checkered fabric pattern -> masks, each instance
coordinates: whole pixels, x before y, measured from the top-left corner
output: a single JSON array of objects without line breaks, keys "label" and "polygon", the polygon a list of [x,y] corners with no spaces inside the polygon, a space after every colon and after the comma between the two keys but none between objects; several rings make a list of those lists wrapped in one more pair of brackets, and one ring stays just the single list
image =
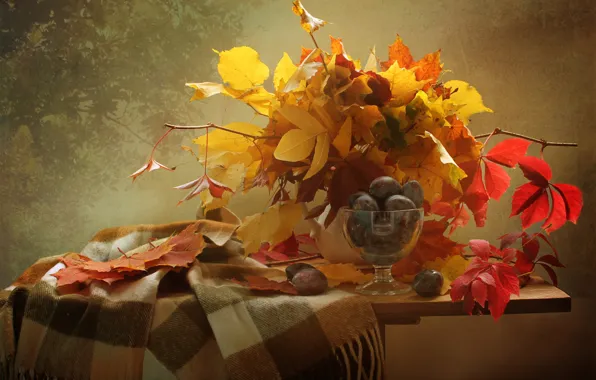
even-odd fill
[{"label": "checkered fabric pattern", "polygon": [[[235,264],[233,252],[235,245],[231,243],[219,248],[212,244],[187,271],[158,270],[138,279],[118,282],[110,286],[100,282],[93,282],[79,292],[66,294],[57,291],[55,278],[50,275],[63,267],[59,256],[43,258],[33,265],[7,289],[0,293],[0,379],[142,379],[144,351],[148,350],[180,380],[193,379],[381,379],[383,368],[383,349],[375,315],[366,299],[340,290],[331,290],[320,296],[259,295],[228,280],[246,275],[272,275],[277,269]],[[95,236],[111,236],[112,241],[129,241],[126,252],[145,242],[137,238],[125,238],[121,235],[138,234],[141,228],[129,226],[112,235],[102,231]],[[187,222],[169,226],[142,226],[143,238],[169,236],[172,230],[178,231],[187,226]],[[110,257],[114,244],[94,239],[82,251],[93,249],[95,256],[105,260]],[[220,263],[205,262],[202,255]]]}]

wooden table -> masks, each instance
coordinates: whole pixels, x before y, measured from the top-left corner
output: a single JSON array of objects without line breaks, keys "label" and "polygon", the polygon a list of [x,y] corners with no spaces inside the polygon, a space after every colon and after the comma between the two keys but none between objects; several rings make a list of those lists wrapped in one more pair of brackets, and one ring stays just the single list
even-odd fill
[{"label": "wooden table", "polygon": [[[368,296],[378,319],[383,341],[385,336],[385,325],[419,324],[422,317],[451,316],[457,316],[466,315],[463,310],[462,302],[452,302],[449,295],[427,298],[421,297],[412,291],[403,295],[389,296]],[[505,310],[505,314],[549,313],[556,312],[571,312],[571,297],[563,291],[545,281],[539,277],[533,277],[528,285],[520,289],[520,296],[513,295]],[[489,314],[488,310],[477,308],[476,313]],[[344,290],[354,291],[355,286],[342,286]]]}]

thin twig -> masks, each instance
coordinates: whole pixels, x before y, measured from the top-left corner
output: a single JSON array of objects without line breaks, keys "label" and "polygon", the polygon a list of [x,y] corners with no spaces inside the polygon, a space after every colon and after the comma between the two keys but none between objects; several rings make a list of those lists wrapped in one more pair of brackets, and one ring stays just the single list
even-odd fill
[{"label": "thin twig", "polygon": [[173,130],[175,129],[182,130],[199,130],[211,128],[221,130],[255,140],[262,139],[278,139],[282,137],[273,135],[260,136],[252,135],[237,131],[233,130],[210,123],[204,125],[196,126],[180,126],[167,123],[163,125]]},{"label": "thin twig", "polygon": [[541,139],[531,137],[517,133],[503,130],[499,129],[501,128],[497,128],[492,132],[474,136],[475,139],[483,138],[488,136],[502,134],[520,138],[540,144],[544,148],[548,146],[573,147],[578,147],[578,143],[556,142],[551,142]]},{"label": "thin twig", "polygon": [[323,65],[328,75],[329,73],[329,72],[325,62],[325,59],[323,51],[319,48],[318,44],[312,33],[309,33],[310,36],[315,46],[319,51],[320,49],[320,53],[322,60]]}]

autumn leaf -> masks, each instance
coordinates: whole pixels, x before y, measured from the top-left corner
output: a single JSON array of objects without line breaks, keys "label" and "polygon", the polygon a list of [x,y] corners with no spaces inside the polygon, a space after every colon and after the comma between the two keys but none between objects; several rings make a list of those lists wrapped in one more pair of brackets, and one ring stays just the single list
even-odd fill
[{"label": "autumn leaf", "polygon": [[484,105],[481,96],[475,88],[464,81],[453,80],[445,83],[444,86],[451,88],[451,95],[449,99],[445,100],[446,107],[447,107],[454,111],[460,120],[466,125],[470,123],[469,116],[479,113],[486,112],[492,113],[493,111]]},{"label": "autumn leaf", "polygon": [[224,192],[220,198],[212,196],[211,192],[204,191],[200,193],[200,196],[205,212],[227,206],[235,191],[237,191],[243,183],[244,176],[246,169],[243,163],[237,163],[235,164],[229,164],[225,165],[221,164],[209,169],[209,175],[211,179],[220,183],[225,183],[226,185],[231,191]]},{"label": "autumn leaf", "polygon": [[77,266],[64,268],[51,275],[57,279],[57,287],[61,287],[77,283],[86,283],[92,280],[97,280],[105,282],[109,284],[124,279],[125,277],[124,273],[99,272],[89,271]]},{"label": "autumn leaf", "polygon": [[415,96],[417,92],[423,88],[427,81],[417,81],[415,73],[410,70],[401,68],[396,61],[387,71],[385,71],[378,74],[389,81],[392,97],[391,104],[394,106],[400,106],[409,103]]},{"label": "autumn leaf", "polygon": [[510,138],[502,141],[495,145],[485,156],[489,161],[512,168],[516,166],[521,159],[525,156],[528,149],[532,142],[518,138]]},{"label": "autumn leaf", "polygon": [[128,177],[132,177],[134,183],[137,177],[146,172],[150,172],[159,169],[164,169],[169,171],[173,171],[174,169],[173,168],[169,168],[164,165],[161,164],[155,160],[151,157],[150,157],[149,161],[143,166]]},{"label": "autumn leaf", "polygon": [[259,54],[252,48],[245,46],[235,47],[229,50],[218,52],[219,56],[218,71],[223,81],[230,87],[236,90],[246,90],[262,84],[269,76],[269,70],[267,66],[260,61]]},{"label": "autumn leaf", "polygon": [[193,95],[190,100],[191,101],[197,100],[201,100],[212,96],[224,92],[224,87],[222,84],[210,82],[203,82],[201,83],[186,83],[185,86],[189,87],[195,90]]},{"label": "autumn leaf", "polygon": [[337,150],[341,158],[346,158],[350,150],[352,137],[352,118],[348,117],[344,122],[341,127],[338,134],[333,141],[332,144]]},{"label": "autumn leaf", "polygon": [[439,271],[443,276],[443,285],[440,294],[444,295],[448,293],[452,282],[465,272],[470,262],[460,255],[454,255],[444,259],[439,257],[432,261],[425,262],[422,268]]},{"label": "autumn leaf", "polygon": [[311,165],[304,178],[304,181],[312,177],[320,171],[325,165],[327,163],[330,145],[329,136],[326,132],[316,135],[316,143],[314,153],[312,160]]},{"label": "autumn leaf", "polygon": [[268,279],[260,276],[246,275],[243,280],[232,279],[232,282],[241,285],[254,291],[284,293],[284,294],[297,295],[298,293],[295,287],[288,281],[284,281],[280,282]]},{"label": "autumn leaf", "polygon": [[443,65],[440,60],[440,49],[439,51],[425,55],[422,59],[414,64],[416,68],[415,72],[417,81],[426,82],[423,90],[427,89],[432,85],[437,82],[439,76],[442,71]]},{"label": "autumn leaf", "polygon": [[175,187],[177,189],[192,189],[183,199],[178,202],[178,205],[185,201],[189,200],[198,195],[205,190],[209,190],[210,195],[215,198],[222,198],[224,191],[234,192],[230,188],[223,184],[211,178],[206,174],[204,175],[196,179],[185,184],[180,185]]},{"label": "autumn leaf", "polygon": [[242,122],[232,122],[221,127],[233,132],[231,132],[221,129],[213,129],[208,132],[208,140],[206,134],[193,140],[193,143],[199,145],[204,150],[207,145],[207,140],[209,144],[208,150],[212,152],[232,152],[241,153],[245,152],[249,147],[253,145],[251,139],[238,134],[234,132],[238,132],[251,136],[260,136],[262,133],[262,128],[254,124]]},{"label": "autumn leaf", "polygon": [[317,48],[309,52],[309,54],[302,59],[300,64],[289,79],[283,88],[282,92],[298,91],[302,89],[302,83],[312,78],[319,70],[323,66],[320,58],[321,50]]},{"label": "autumn leaf", "polygon": [[332,36],[328,36],[330,37],[331,47],[331,54],[336,55],[343,55],[345,54],[345,50],[341,38],[336,38]]},{"label": "autumn leaf", "polygon": [[266,242],[273,245],[283,241],[291,236],[296,225],[302,218],[302,209],[301,204],[290,201],[283,204],[278,203],[270,207],[263,213],[246,217],[242,221],[242,225],[238,228],[237,233],[238,237],[243,241],[243,245],[246,255],[253,253],[258,251],[262,243]]},{"label": "autumn leaf", "polygon": [[274,86],[277,91],[281,91],[286,85],[292,76],[296,71],[297,67],[292,61],[288,54],[284,52],[283,56],[278,63],[274,72],[273,82]]},{"label": "autumn leaf", "polygon": [[[462,187],[465,188],[464,194],[462,200],[469,208],[473,213],[475,221],[477,227],[483,227],[485,223],[488,206],[489,195],[482,180],[482,172],[479,163],[473,162],[466,162],[464,166],[471,166],[475,169],[466,170],[468,177],[464,179],[467,185],[464,185],[462,181]],[[467,183],[470,178],[470,174],[472,179],[469,184]]]},{"label": "autumn leaf", "polygon": [[552,184],[552,188],[561,194],[565,202],[566,210],[566,214],[567,220],[575,224],[579,218],[583,205],[583,199],[582,192],[576,187],[572,185],[560,183]]},{"label": "autumn leaf", "polygon": [[363,284],[372,280],[374,276],[373,274],[366,274],[357,269],[353,264],[325,264],[316,266],[316,268],[322,272],[327,278],[329,287],[335,287],[341,284],[347,283],[358,284]]},{"label": "autumn leaf", "polygon": [[411,179],[419,181],[424,191],[424,198],[431,204],[441,197],[444,182],[448,184],[455,189],[461,189],[460,180],[466,177],[466,173],[460,168],[438,140],[432,134],[425,132],[424,136],[419,136],[417,143],[410,145],[406,150],[403,155],[398,158],[398,167]]},{"label": "autumn leaf", "polygon": [[414,62],[414,58],[411,54],[409,47],[404,43],[402,38],[398,34],[395,40],[391,46],[390,44],[388,50],[389,60],[380,64],[387,71],[393,64],[397,63],[398,67],[405,68],[410,68]]},{"label": "autumn leaf", "polygon": [[284,134],[280,140],[278,145],[274,152],[275,158],[282,161],[295,162],[306,159],[311,153],[315,146],[316,140],[316,135],[312,135],[305,131],[300,129],[294,129]]},{"label": "autumn leaf", "polygon": [[292,9],[294,13],[300,17],[300,23],[303,29],[309,34],[317,31],[320,27],[324,26],[327,22],[321,19],[319,19],[311,15],[303,6],[299,0],[294,0]]},{"label": "autumn leaf", "polygon": [[363,71],[368,72],[375,72],[376,74],[378,67],[378,61],[376,57],[376,50],[374,46],[373,47],[370,53],[364,68]]},{"label": "autumn leaf", "polygon": [[552,177],[552,172],[550,166],[543,160],[536,157],[531,156],[527,156],[519,159],[519,166],[523,173],[525,177],[529,180],[535,185],[543,188],[548,186],[549,182]]},{"label": "autumn leaf", "polygon": [[501,166],[489,161],[483,160],[485,167],[484,177],[488,196],[492,199],[498,200],[505,193],[509,187],[510,183],[510,177]]},{"label": "autumn leaf", "polygon": [[269,115],[269,110],[272,102],[275,98],[274,94],[270,93],[262,87],[258,86],[247,90],[237,90],[227,87],[223,93],[228,96],[232,97],[245,103],[252,107],[256,113],[263,115]]},{"label": "autumn leaf", "polygon": [[326,131],[323,125],[312,115],[306,110],[294,105],[286,105],[277,110],[281,115],[291,123],[308,134],[313,136]]}]

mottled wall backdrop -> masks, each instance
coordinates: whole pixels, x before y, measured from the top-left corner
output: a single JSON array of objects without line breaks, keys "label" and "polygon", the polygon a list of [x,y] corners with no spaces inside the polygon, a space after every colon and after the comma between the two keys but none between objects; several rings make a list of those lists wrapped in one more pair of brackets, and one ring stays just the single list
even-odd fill
[{"label": "mottled wall backdrop", "polygon": [[[37,257],[78,250],[95,231],[104,227],[124,224],[165,222],[194,217],[197,202],[175,207],[183,193],[172,189],[201,170],[179,147],[194,136],[191,132],[171,134],[156,155],[160,161],[179,168],[173,173],[156,171],[132,184],[127,176],[144,162],[165,121],[186,124],[254,119],[251,110],[219,97],[189,104],[190,90],[184,88],[184,82],[217,80],[216,56],[211,49],[224,50],[244,43],[258,50],[264,63],[273,68],[285,50],[297,60],[301,45],[310,46],[312,42],[299,26],[288,0],[91,0],[1,0],[0,5],[0,281],[2,288]],[[364,60],[373,44],[382,55],[398,31],[417,57],[440,48],[449,79],[464,79],[477,87],[495,113],[476,116],[470,128],[477,134],[499,127],[550,140],[580,142],[580,149],[548,148],[544,157],[551,163],[557,180],[578,185],[585,193],[585,208],[578,226],[569,225],[552,235],[567,268],[559,271],[562,288],[575,296],[574,312],[563,315],[533,316],[506,316],[497,326],[487,318],[427,319],[421,326],[389,329],[389,373],[401,373],[404,378],[498,378],[523,373],[523,378],[549,378],[565,361],[567,374],[586,367],[588,355],[596,355],[588,298],[595,293],[596,254],[594,250],[596,191],[595,83],[596,7],[592,0],[455,0],[451,1],[377,0],[305,0],[305,6],[315,15],[332,22],[317,34],[323,45],[328,34],[342,37],[349,53]],[[456,236],[464,241],[471,236],[490,239],[520,227],[518,220],[508,220],[511,193],[489,207],[489,221],[484,229],[467,228]],[[239,215],[255,212],[265,205],[267,193],[256,192],[234,199],[231,206]],[[149,378],[163,378],[157,367],[150,366]],[[521,176],[514,172],[512,187],[521,183]]]}]

